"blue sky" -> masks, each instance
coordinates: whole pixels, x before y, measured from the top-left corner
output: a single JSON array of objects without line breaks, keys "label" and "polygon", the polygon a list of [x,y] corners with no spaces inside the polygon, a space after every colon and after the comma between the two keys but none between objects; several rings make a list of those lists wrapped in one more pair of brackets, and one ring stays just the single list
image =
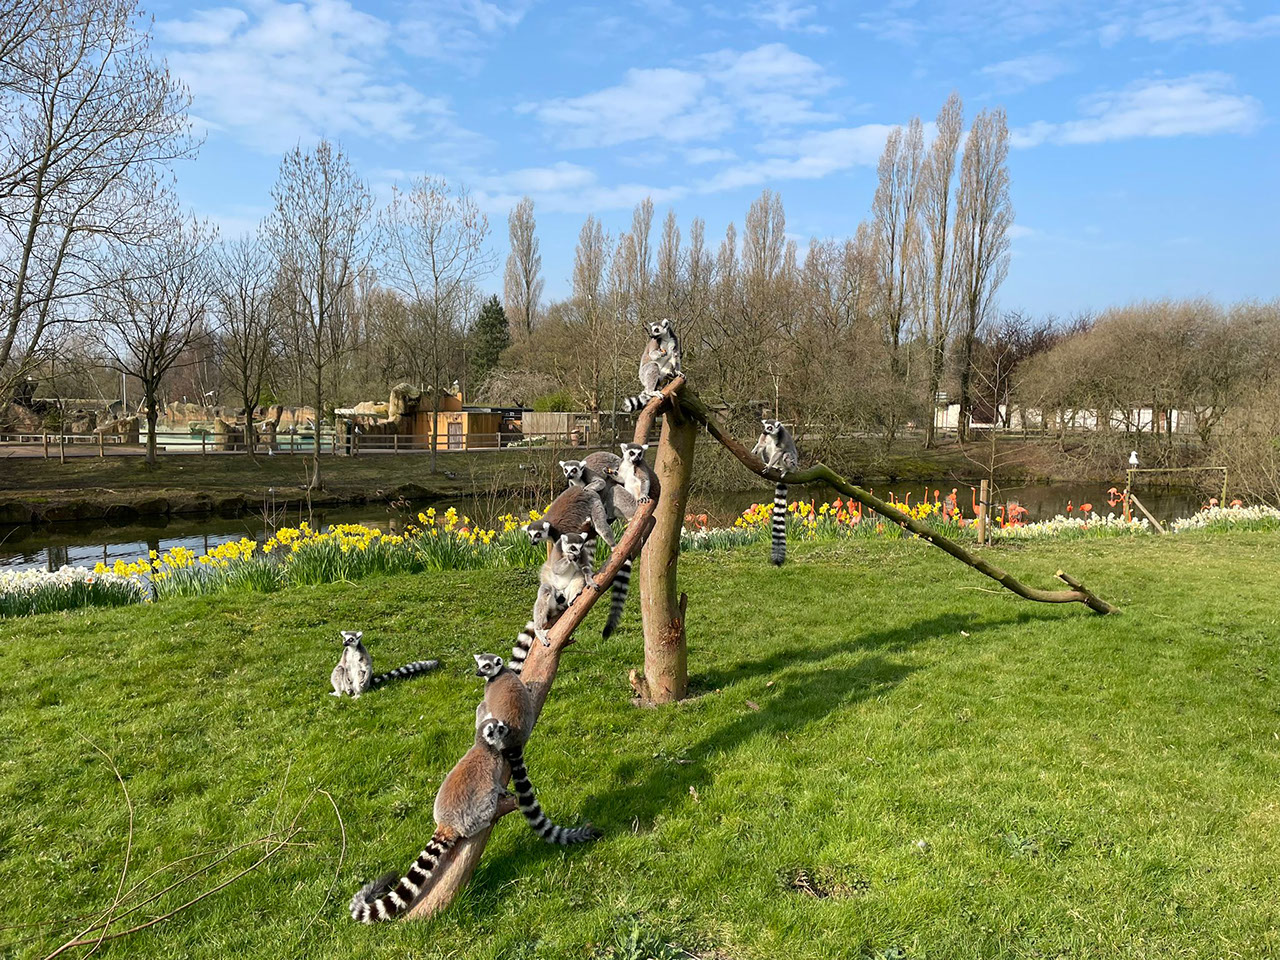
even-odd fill
[{"label": "blue sky", "polygon": [[1139,298],[1205,294],[1225,300],[1280,295],[1280,140],[1274,118],[1280,92],[1280,6],[1272,2],[1087,2],[1083,0],[767,0],[739,3],[638,0],[597,5],[531,0],[222,0],[188,3],[156,0],[157,47],[194,93],[193,115],[208,138],[199,158],[177,170],[183,201],[234,234],[265,215],[281,152],[324,135],[339,141],[376,192],[424,171],[467,183],[489,213],[499,265],[488,286],[500,291],[508,208],[524,193],[535,198],[549,296],[567,294],[574,241],[585,215],[595,212],[615,234],[628,226],[633,203],[652,195],[658,224],[671,206],[683,225],[702,215],[713,245],[765,186],[783,195],[789,232],[804,246],[810,236],[847,236],[870,210],[876,161],[888,129],[917,114],[930,121],[952,89],[962,94],[967,116],[992,105],[1006,106],[1013,134],[1010,166],[1017,224],[1001,306],[1062,315]]}]

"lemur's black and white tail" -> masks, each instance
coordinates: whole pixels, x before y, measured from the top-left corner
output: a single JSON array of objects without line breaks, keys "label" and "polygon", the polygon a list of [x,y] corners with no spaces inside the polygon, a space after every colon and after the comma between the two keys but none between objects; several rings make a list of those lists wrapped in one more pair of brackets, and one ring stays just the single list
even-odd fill
[{"label": "lemur's black and white tail", "polygon": [[439,666],[439,660],[429,660],[427,661],[415,661],[374,677],[370,682],[370,687],[376,687],[390,680],[402,678],[429,671]]},{"label": "lemur's black and white tail", "polygon": [[353,897],[350,904],[350,913],[354,920],[369,924],[394,918],[406,912],[422,892],[432,875],[456,841],[454,837],[437,829],[406,874],[397,881],[394,872],[363,886]]},{"label": "lemur's black and white tail", "polygon": [[603,638],[607,638],[616,630],[622,618],[629,589],[629,585],[632,569],[632,562],[629,558],[621,567],[613,582],[610,612],[602,633]]},{"label": "lemur's black and white tail", "polygon": [[533,830],[540,838],[549,843],[564,845],[576,844],[591,841],[599,837],[600,833],[589,824],[580,827],[570,828],[561,827],[550,821],[542,810],[536,798],[524,764],[522,750],[508,750],[503,753],[511,768],[512,776],[511,785],[515,791],[520,810]]},{"label": "lemur's black and white tail", "polygon": [[657,393],[647,391],[640,394],[624,399],[622,406],[624,412],[634,412],[644,407]]},{"label": "lemur's black and white tail", "polygon": [[513,673],[520,674],[526,660],[536,638],[534,621],[528,621],[523,629],[518,635],[516,642],[511,651],[511,661],[507,666]]},{"label": "lemur's black and white tail", "polygon": [[786,558],[787,508],[787,484],[779,482],[776,486],[772,515],[772,537],[771,562],[777,566],[781,566]]}]

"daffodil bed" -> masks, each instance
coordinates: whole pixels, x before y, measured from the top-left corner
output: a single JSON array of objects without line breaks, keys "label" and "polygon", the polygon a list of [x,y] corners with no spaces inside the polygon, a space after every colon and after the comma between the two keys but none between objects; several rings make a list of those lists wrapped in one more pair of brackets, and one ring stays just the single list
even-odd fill
[{"label": "daffodil bed", "polygon": [[[503,514],[494,528],[485,528],[451,508],[439,514],[432,507],[397,533],[359,524],[337,524],[318,531],[304,522],[295,528],[280,528],[263,544],[248,538],[224,543],[201,555],[180,546],[130,562],[119,560],[110,567],[100,563],[93,569],[67,566],[54,573],[31,571],[0,574],[0,616],[22,615],[87,606],[110,606],[243,589],[268,592],[288,586],[353,581],[375,574],[537,566],[545,557],[544,549],[531,543],[521,527],[526,520],[539,520],[541,512],[533,509],[525,517]],[[788,538],[793,542],[869,538],[914,539],[914,534],[840,499],[830,503],[792,502],[788,505]],[[990,529],[994,540],[1063,539],[1150,535],[1153,531],[1148,521],[1094,513],[1030,523],[996,518]],[[743,512],[730,527],[710,527],[706,515],[687,515],[682,533],[683,550],[717,550],[768,542],[772,504],[759,502]],[[1280,531],[1280,510],[1266,506],[1213,507],[1171,524],[1171,531]],[[895,505],[954,540],[974,539],[976,522],[941,502]],[[608,555],[602,544],[600,559]]]}]

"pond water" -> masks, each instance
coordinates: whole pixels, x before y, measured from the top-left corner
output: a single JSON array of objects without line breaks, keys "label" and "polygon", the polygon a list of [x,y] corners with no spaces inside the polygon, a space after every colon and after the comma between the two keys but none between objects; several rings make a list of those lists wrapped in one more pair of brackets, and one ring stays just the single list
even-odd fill
[{"label": "pond water", "polygon": [[[225,542],[246,537],[263,540],[271,535],[263,516],[247,516],[239,518],[158,518],[115,525],[102,521],[53,523],[40,525],[0,526],[0,568],[16,569],[37,568],[55,570],[65,564],[93,567],[96,562],[132,561],[154,549],[159,553],[179,545],[200,553]],[[1047,519],[1087,503],[1103,514],[1109,512],[1107,487],[1099,484],[1053,484],[1001,488],[994,504],[1020,503],[1028,512],[1027,520]],[[314,512],[309,521],[314,528],[333,523],[361,523],[395,533],[416,516],[419,506],[400,511],[374,504]],[[735,517],[752,504],[771,501],[771,490],[763,484],[754,489],[690,497],[689,513],[707,513],[712,525],[730,525]],[[1197,512],[1205,503],[1199,494],[1163,492],[1154,489],[1141,492],[1143,502],[1161,523]],[[536,504],[512,502],[494,504],[490,499],[460,499],[432,504],[440,511],[451,506],[483,523],[491,523],[496,516],[508,511],[522,514]],[[946,496],[955,484],[940,485],[909,484],[877,485],[870,488],[876,495],[916,503],[923,497]],[[958,502],[968,516],[977,495],[965,484],[957,489]],[[835,498],[833,490],[804,489],[804,498],[820,503]],[[307,516],[293,511],[276,518],[276,526],[295,526]],[[792,500],[802,491],[792,490]]]}]

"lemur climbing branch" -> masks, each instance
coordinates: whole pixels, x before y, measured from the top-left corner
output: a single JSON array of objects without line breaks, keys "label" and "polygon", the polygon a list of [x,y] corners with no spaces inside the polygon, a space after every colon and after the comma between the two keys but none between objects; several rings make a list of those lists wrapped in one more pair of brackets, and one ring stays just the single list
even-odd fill
[{"label": "lemur climbing branch", "polygon": [[[976,555],[936,531],[926,523],[908,515],[837,474],[824,464],[819,463],[806,469],[785,473],[786,483],[793,485],[825,483],[884,517],[924,539],[1023,598],[1042,603],[1080,602],[1101,615],[1116,612],[1118,608],[1097,596],[1077,580],[1059,570],[1056,575],[1073,590],[1045,590],[1025,585],[1003,569]],[[747,469],[770,481],[780,480],[778,471],[768,469],[763,462],[720,428],[710,410],[691,389],[682,389],[676,399],[682,411],[705,426],[709,434],[735,456]]]},{"label": "lemur climbing branch", "polygon": [[[659,497],[639,505],[607,563],[594,577],[599,590],[586,590],[565,611],[547,633],[548,645],[534,643],[520,675],[531,695],[534,724],[540,714],[555,678],[563,650],[574,642],[574,632],[626,562],[636,554],[650,528]],[[410,918],[426,918],[449,906],[469,881],[484,852],[492,827],[456,843],[448,859],[433,875],[431,885],[405,915]],[[661,410],[673,402],[673,396],[685,381],[680,376],[650,400],[638,415],[636,437],[645,437]],[[493,823],[519,808],[512,799],[499,805]]]}]

